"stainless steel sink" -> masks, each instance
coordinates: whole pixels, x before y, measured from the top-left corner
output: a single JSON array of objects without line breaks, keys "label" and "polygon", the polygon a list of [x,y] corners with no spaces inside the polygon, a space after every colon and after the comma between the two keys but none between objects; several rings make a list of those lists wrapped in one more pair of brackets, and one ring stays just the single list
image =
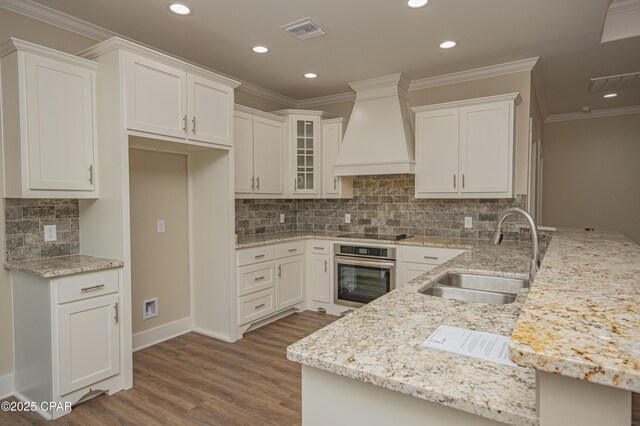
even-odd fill
[{"label": "stainless steel sink", "polygon": [[420,291],[422,294],[450,299],[473,302],[493,304],[505,304],[512,303],[521,289],[529,287],[529,281],[525,279],[519,279],[480,275],[456,273],[449,273],[440,278],[433,286]]}]

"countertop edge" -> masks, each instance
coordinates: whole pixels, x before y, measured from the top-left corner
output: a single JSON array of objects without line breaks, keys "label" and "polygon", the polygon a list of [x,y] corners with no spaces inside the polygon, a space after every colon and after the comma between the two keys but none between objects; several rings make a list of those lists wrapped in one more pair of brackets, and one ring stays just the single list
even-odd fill
[{"label": "countertop edge", "polygon": [[[50,279],[91,272],[95,272],[105,270],[122,268],[125,265],[123,261],[112,259],[100,258],[94,257],[96,264],[92,265],[87,265],[75,266],[71,265],[67,266],[62,266],[58,268],[47,268],[43,270],[34,267],[20,262],[4,262],[3,267],[8,270],[32,274],[39,277]],[[49,258],[61,260],[68,256],[63,256],[56,258]],[[32,261],[23,261],[26,262],[34,262]],[[85,257],[91,258],[89,255]]]}]

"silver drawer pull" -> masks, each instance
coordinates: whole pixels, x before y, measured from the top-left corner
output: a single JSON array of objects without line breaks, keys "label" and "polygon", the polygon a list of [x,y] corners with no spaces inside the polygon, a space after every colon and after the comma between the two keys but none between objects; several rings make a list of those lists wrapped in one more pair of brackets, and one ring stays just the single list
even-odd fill
[{"label": "silver drawer pull", "polygon": [[257,255],[253,258],[258,259],[263,258],[267,255],[263,254],[260,254],[262,255]]},{"label": "silver drawer pull", "polygon": [[260,276],[262,277],[257,277],[253,280],[255,281],[258,282],[256,281],[261,281],[265,279],[266,277],[264,276]]},{"label": "silver drawer pull", "polygon": [[89,287],[81,288],[81,292],[86,292],[93,291],[101,289],[105,286],[104,284],[101,284],[97,285]]},{"label": "silver drawer pull", "polygon": [[314,250],[324,250],[324,247],[313,247]]},{"label": "silver drawer pull", "polygon": [[255,307],[254,309],[257,310],[264,307],[265,305],[264,303],[256,306]]},{"label": "silver drawer pull", "polygon": [[424,256],[424,259],[438,260],[439,258],[440,257],[434,256]]},{"label": "silver drawer pull", "polygon": [[290,249],[288,250],[290,253],[295,252],[299,249],[295,248],[294,249]]}]

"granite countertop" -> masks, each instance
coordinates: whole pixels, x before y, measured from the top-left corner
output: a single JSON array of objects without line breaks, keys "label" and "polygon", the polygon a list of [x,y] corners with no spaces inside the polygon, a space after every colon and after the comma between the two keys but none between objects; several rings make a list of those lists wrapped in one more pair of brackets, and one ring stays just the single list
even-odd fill
[{"label": "granite countertop", "polygon": [[6,269],[34,274],[44,278],[51,278],[107,269],[120,268],[125,264],[122,261],[95,257],[83,255],[73,255],[69,256],[65,256],[32,260],[16,262],[5,262],[4,266]]},{"label": "granite countertop", "polygon": [[339,241],[358,241],[364,243],[391,244],[398,245],[427,246],[444,248],[469,249],[476,247],[481,243],[475,240],[465,239],[454,239],[438,237],[411,237],[401,240],[383,240],[354,238],[346,236],[339,237],[346,234],[345,232],[295,231],[292,232],[265,234],[253,236],[243,236],[239,237],[236,249],[241,249],[266,245],[275,244],[298,240],[309,239]]},{"label": "granite countertop", "polygon": [[510,340],[510,358],[517,363],[548,372],[640,393],[640,247],[618,233],[560,229],[555,234]]},{"label": "granite countertop", "polygon": [[[469,250],[444,264],[296,343],[288,348],[287,359],[320,369],[509,424],[526,425],[537,425],[535,379],[534,370],[511,367],[453,354],[419,347],[426,338],[442,324],[507,335],[511,334],[527,295],[527,290],[522,290],[513,304],[495,305],[464,302],[422,295],[417,290],[429,286],[446,271],[463,271],[523,278],[529,275],[530,244],[506,243],[497,246],[487,242],[462,240],[472,246]],[[429,238],[418,239],[414,242],[429,245]],[[450,246],[460,245],[460,240],[449,240]]]}]

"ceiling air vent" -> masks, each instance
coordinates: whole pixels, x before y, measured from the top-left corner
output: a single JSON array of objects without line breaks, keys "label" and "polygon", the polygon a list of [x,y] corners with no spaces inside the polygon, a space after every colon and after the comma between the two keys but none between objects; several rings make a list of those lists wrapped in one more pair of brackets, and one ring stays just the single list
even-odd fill
[{"label": "ceiling air vent", "polygon": [[592,78],[590,82],[589,92],[598,92],[609,91],[632,87],[640,86],[640,72],[631,73],[597,78]]},{"label": "ceiling air vent", "polygon": [[281,28],[286,31],[295,36],[301,40],[305,40],[316,37],[328,34],[329,32],[328,30],[317,24],[310,18],[305,18],[283,26]]}]

